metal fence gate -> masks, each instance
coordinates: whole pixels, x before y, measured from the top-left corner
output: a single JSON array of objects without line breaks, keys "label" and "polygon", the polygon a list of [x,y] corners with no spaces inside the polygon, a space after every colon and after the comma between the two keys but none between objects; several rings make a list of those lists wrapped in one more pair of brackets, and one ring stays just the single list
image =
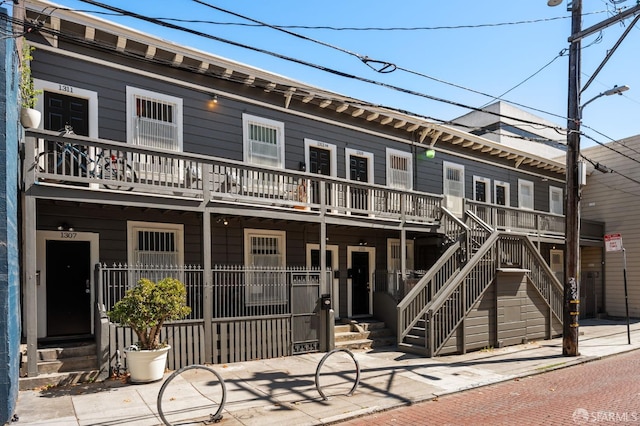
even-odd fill
[{"label": "metal fence gate", "polygon": [[293,273],[291,285],[292,333],[292,354],[298,354],[319,351],[320,315],[319,298],[320,300],[320,287],[319,270],[312,273],[302,272],[298,274]]}]

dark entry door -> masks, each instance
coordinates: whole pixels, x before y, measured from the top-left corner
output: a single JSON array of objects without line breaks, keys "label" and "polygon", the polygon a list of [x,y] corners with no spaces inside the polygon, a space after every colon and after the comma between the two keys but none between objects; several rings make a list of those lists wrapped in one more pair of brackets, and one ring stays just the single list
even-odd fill
[{"label": "dark entry door", "polygon": [[91,308],[90,267],[90,241],[56,241],[48,240],[46,245],[47,327],[47,337],[53,337],[86,335],[91,334]]},{"label": "dark entry door", "polygon": [[89,136],[88,104],[88,100],[86,99],[69,96],[60,93],[44,92],[45,109],[44,107],[45,115],[44,126],[45,130],[61,131],[65,129],[65,125],[70,125],[76,135]]},{"label": "dark entry door", "polygon": [[[368,159],[364,157],[352,156],[350,158],[350,180],[366,183],[368,182]],[[366,210],[368,209],[368,203],[367,190],[363,188],[351,188],[351,207],[355,209]]]},{"label": "dark entry door", "polygon": [[364,315],[369,314],[369,290],[370,286],[369,267],[369,252],[352,252],[352,267],[351,271],[352,287],[352,315]]},{"label": "dark entry door", "polygon": [[[310,147],[309,152],[309,171],[314,174],[329,176],[331,172],[330,163],[331,165],[331,152],[326,149],[315,147]],[[319,182],[314,180],[311,182],[311,191],[312,195],[311,202],[316,204],[320,203],[320,199]],[[331,204],[329,187],[327,187],[327,204]]]}]

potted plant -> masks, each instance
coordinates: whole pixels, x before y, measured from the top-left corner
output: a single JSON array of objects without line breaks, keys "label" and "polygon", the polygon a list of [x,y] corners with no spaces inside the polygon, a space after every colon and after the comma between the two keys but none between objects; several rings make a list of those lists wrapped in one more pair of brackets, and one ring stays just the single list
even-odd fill
[{"label": "potted plant", "polygon": [[160,332],[165,321],[176,320],[184,318],[191,312],[191,308],[186,305],[186,290],[184,284],[175,278],[168,277],[156,282],[144,278],[139,280],[135,287],[128,290],[123,298],[116,303],[108,314],[110,320],[124,326],[129,326],[137,334],[138,342],[125,350],[130,379],[131,383],[146,383],[162,379],[165,370],[167,354],[170,346],[160,340]]},{"label": "potted plant", "polygon": [[34,128],[38,127],[41,119],[41,112],[35,109],[38,100],[38,96],[42,93],[42,90],[36,90],[31,72],[30,63],[33,58],[32,54],[35,48],[24,41],[22,49],[22,61],[20,73],[19,90],[19,95],[21,104],[20,121],[24,128]]}]

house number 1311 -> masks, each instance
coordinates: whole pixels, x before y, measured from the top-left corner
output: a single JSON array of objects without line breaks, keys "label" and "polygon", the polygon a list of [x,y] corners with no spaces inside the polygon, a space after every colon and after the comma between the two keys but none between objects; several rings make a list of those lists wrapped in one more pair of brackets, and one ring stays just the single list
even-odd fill
[{"label": "house number 1311", "polygon": [[59,90],[63,92],[72,93],[73,93],[73,87],[68,85],[59,85]]}]

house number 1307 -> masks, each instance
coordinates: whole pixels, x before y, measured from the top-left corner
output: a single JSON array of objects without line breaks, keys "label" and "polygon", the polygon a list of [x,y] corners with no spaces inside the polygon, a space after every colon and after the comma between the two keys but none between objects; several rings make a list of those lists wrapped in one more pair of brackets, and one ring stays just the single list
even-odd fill
[{"label": "house number 1307", "polygon": [[61,232],[60,233],[60,238],[67,239],[74,239],[77,237],[77,233],[75,232],[71,232],[63,231]]},{"label": "house number 1307", "polygon": [[73,93],[73,88],[72,86],[64,85],[59,85],[59,90],[63,92],[72,93]]}]

